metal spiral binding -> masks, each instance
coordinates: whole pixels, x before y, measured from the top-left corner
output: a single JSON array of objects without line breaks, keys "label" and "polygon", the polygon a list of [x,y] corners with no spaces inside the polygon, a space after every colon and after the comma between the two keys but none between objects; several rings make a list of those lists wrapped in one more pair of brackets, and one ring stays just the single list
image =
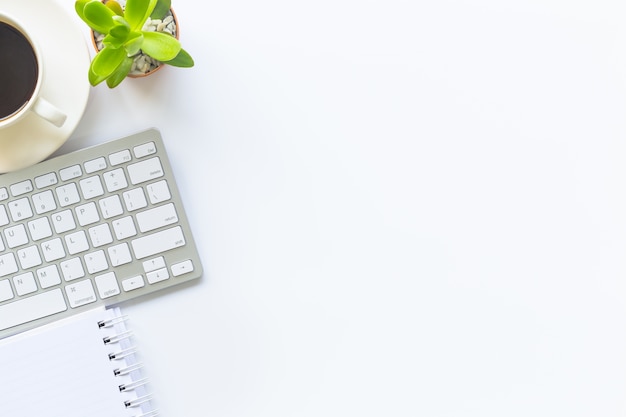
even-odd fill
[{"label": "metal spiral binding", "polygon": [[119,316],[111,318],[112,319],[102,320],[98,322],[98,327],[101,328],[108,328],[113,326],[118,323],[128,320],[128,315],[122,315],[124,316]]},{"label": "metal spiral binding", "polygon": [[133,331],[126,331],[113,336],[107,336],[103,338],[104,345],[108,344],[115,343],[123,339],[126,339],[131,337],[133,333],[131,332]]},{"label": "metal spiral binding", "polygon": [[140,405],[151,400],[153,395],[149,394],[147,395],[130,400],[124,402],[126,408],[130,408],[139,406]]},{"label": "metal spiral binding", "polygon": [[119,368],[114,370],[114,375],[116,376],[125,375],[129,373],[142,368],[144,364],[138,363],[126,367],[124,368]]},{"label": "metal spiral binding", "polygon": [[145,385],[149,382],[147,378],[142,378],[142,379],[135,381],[131,382],[133,383],[123,384],[119,385],[119,388],[120,392],[129,391],[133,390],[138,387],[141,386]]},{"label": "metal spiral binding", "polygon": [[[113,373],[116,377],[130,374],[131,383],[129,382],[118,385],[119,391],[122,393],[134,391],[135,398],[123,401],[125,408],[136,408],[140,414],[136,414],[135,417],[156,417],[160,415],[157,410],[147,410],[153,406],[148,404],[152,399],[152,394],[149,394],[144,387],[148,384],[148,378],[141,378],[141,373],[133,374],[133,372],[140,371],[143,366],[143,363],[133,363],[127,366],[114,369]],[[121,349],[108,354],[110,362],[122,360],[128,357],[132,360],[137,350],[130,339],[134,332],[125,329],[124,323],[129,317],[124,315],[97,322],[100,329],[112,328],[119,333],[103,337],[103,341],[105,345],[110,345],[117,344]],[[136,377],[141,379],[132,380]],[[130,363],[126,360],[124,364]]]},{"label": "metal spiral binding", "polygon": [[136,347],[133,346],[133,347],[121,350],[121,351],[110,353],[108,356],[110,361],[111,360],[119,360],[124,358],[129,355],[136,353],[137,351]]}]

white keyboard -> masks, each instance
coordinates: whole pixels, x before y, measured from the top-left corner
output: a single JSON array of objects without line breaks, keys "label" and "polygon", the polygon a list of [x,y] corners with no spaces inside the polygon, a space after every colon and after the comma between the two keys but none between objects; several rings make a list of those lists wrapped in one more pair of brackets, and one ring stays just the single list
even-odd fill
[{"label": "white keyboard", "polygon": [[111,305],[198,278],[202,275],[202,267],[160,134],[157,130],[151,129],[134,135],[57,157],[20,171],[0,175],[0,338],[100,305]]}]

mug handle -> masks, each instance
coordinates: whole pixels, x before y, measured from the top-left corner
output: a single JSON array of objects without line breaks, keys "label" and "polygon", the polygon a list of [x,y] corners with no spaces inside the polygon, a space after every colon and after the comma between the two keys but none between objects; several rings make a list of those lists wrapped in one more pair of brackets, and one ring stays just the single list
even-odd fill
[{"label": "mug handle", "polygon": [[65,113],[60,110],[42,97],[38,97],[32,109],[37,115],[48,121],[57,127],[61,127],[64,123],[67,117]]}]

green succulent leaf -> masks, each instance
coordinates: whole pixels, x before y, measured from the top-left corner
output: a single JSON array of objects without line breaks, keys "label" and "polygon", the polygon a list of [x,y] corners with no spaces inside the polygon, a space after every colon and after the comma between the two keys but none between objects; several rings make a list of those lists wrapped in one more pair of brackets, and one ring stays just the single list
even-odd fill
[{"label": "green succulent leaf", "polygon": [[155,7],[151,15],[149,16],[153,19],[163,19],[171,8],[171,0],[157,0],[156,6]]},{"label": "green succulent leaf", "polygon": [[[126,54],[125,49],[121,48],[113,48],[105,47],[96,55],[91,63],[90,70],[90,84],[95,85],[112,75],[127,57]],[[93,75],[93,81],[91,80]]]},{"label": "green succulent leaf", "polygon": [[[125,20],[121,19],[121,21],[116,19],[115,24],[109,31],[109,35],[114,37],[122,41],[126,41],[130,33],[130,28],[128,24]],[[120,16],[114,16],[119,17]]]},{"label": "green succulent leaf", "polygon": [[105,45],[105,47],[109,47],[115,49],[122,47],[124,45],[125,39],[120,39],[110,34],[106,36],[105,36],[103,40],[103,45]]},{"label": "green succulent leaf", "polygon": [[100,2],[96,0],[93,0],[86,3],[82,11],[83,20],[93,29],[102,33],[108,33],[110,29],[115,25],[113,18],[115,13]]},{"label": "green succulent leaf", "polygon": [[114,72],[106,80],[107,85],[109,88],[113,88],[120,84],[126,77],[129,73],[132,67],[133,62],[133,58],[130,57],[126,57]]},{"label": "green succulent leaf", "polygon": [[120,16],[116,15],[112,17],[116,25],[122,25],[128,27],[128,28],[130,32],[130,26],[129,24],[123,16]]},{"label": "green succulent leaf", "polygon": [[141,49],[143,42],[143,34],[141,33],[133,32],[129,37],[124,46],[126,50],[127,56],[133,56],[137,54]]},{"label": "green succulent leaf", "polygon": [[87,3],[92,0],[76,0],[75,5],[75,10],[80,18],[84,21],[86,22],[86,20],[84,16],[84,8]]},{"label": "green succulent leaf", "polygon": [[94,86],[98,85],[100,83],[106,79],[106,77],[99,76],[99,75],[94,72],[92,68],[93,64],[93,61],[92,64],[89,69],[88,75],[88,79],[91,85]]},{"label": "green succulent leaf", "polygon": [[106,0],[105,5],[110,9],[117,15],[119,16],[123,16],[123,9],[121,6],[117,1],[113,0]]},{"label": "green succulent leaf", "polygon": [[130,25],[132,31],[136,31],[141,30],[144,24],[155,8],[157,0],[127,0],[124,11],[124,16]]},{"label": "green succulent leaf", "polygon": [[142,31],[144,41],[141,48],[144,53],[159,61],[169,61],[175,58],[181,49],[181,45],[177,39],[170,35],[165,33]]},{"label": "green succulent leaf", "polygon": [[181,49],[174,59],[167,61],[162,61],[167,64],[178,67],[193,67],[194,63],[193,59],[188,52],[181,48]]}]

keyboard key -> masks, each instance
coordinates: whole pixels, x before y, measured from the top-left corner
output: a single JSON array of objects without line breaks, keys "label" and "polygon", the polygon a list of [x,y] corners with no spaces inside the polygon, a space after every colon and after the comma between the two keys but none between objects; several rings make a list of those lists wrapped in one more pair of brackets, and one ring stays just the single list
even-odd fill
[{"label": "keyboard key", "polygon": [[81,281],[67,285],[65,288],[67,297],[70,304],[70,307],[74,308],[91,303],[95,302],[97,300],[91,280],[86,279]]},{"label": "keyboard key", "polygon": [[131,183],[131,184],[136,185],[163,176],[164,174],[160,161],[158,157],[156,157],[129,165],[127,168]]},{"label": "keyboard key", "polygon": [[146,277],[149,283],[152,284],[169,279],[169,273],[167,269],[163,268],[155,271],[152,271],[146,274]]},{"label": "keyboard key", "polygon": [[36,272],[37,278],[40,284],[43,289],[49,288],[53,286],[60,285],[61,281],[57,266],[55,265],[50,265],[43,268],[37,269]]},{"label": "keyboard key", "polygon": [[164,205],[138,213],[136,216],[137,223],[140,231],[145,232],[151,231],[161,227],[173,224],[178,222],[178,218],[173,203]]},{"label": "keyboard key", "polygon": [[10,283],[8,279],[5,279],[0,281],[0,302],[3,302],[8,300],[14,298],[14,294]]},{"label": "keyboard key", "polygon": [[27,224],[32,240],[36,241],[52,236],[52,230],[49,222],[47,217],[42,217],[28,222]]},{"label": "keyboard key", "polygon": [[93,252],[89,253],[84,256],[85,265],[89,273],[93,274],[104,271],[108,268],[108,264],[103,250]]},{"label": "keyboard key", "polygon": [[128,185],[123,169],[119,168],[105,173],[104,172],[103,176],[107,190],[110,193],[118,191],[127,187]]},{"label": "keyboard key", "polygon": [[33,189],[32,182],[29,180],[25,180],[15,184],[10,185],[11,194],[15,197],[21,196],[22,195],[33,191]]},{"label": "keyboard key", "polygon": [[73,216],[71,210],[67,210],[55,213],[52,216],[53,225],[56,233],[60,234],[76,228],[76,224]]},{"label": "keyboard key", "polygon": [[18,224],[18,225],[7,228],[4,231],[5,236],[7,244],[9,248],[15,248],[28,243],[28,237],[25,228],[23,224]]},{"label": "keyboard key", "polygon": [[12,219],[15,222],[21,221],[29,218],[33,216],[33,212],[28,198],[24,198],[12,201],[8,204]]},{"label": "keyboard key", "polygon": [[193,272],[194,269],[193,264],[191,260],[185,260],[185,261],[174,264],[171,267],[172,273],[174,277],[179,277],[177,276],[183,275],[187,273]]},{"label": "keyboard key", "polygon": [[136,258],[141,259],[174,249],[185,245],[185,240],[180,225],[172,228],[168,229],[135,239],[131,243]]},{"label": "keyboard key", "polygon": [[80,201],[80,197],[78,193],[77,187],[75,183],[71,183],[63,186],[57,187],[56,190],[58,200],[61,207],[65,207],[79,202]]},{"label": "keyboard key", "polygon": [[99,204],[102,215],[105,219],[109,219],[113,217],[117,216],[123,213],[123,209],[121,203],[121,201],[118,195],[113,195],[99,200]]},{"label": "keyboard key", "polygon": [[100,219],[96,206],[94,202],[90,202],[90,203],[78,206],[75,209],[77,221],[80,226],[84,226],[92,224],[98,222]]},{"label": "keyboard key", "polygon": [[43,192],[36,194],[32,197],[35,210],[37,214],[43,214],[55,210],[57,207],[51,189]]},{"label": "keyboard key", "polygon": [[85,275],[83,267],[80,258],[72,258],[68,260],[60,263],[61,270],[65,281],[71,281],[82,277]]},{"label": "keyboard key", "polygon": [[112,167],[127,162],[131,161],[131,155],[129,150],[123,150],[109,155],[109,161]]},{"label": "keyboard key", "polygon": [[171,195],[169,188],[166,180],[162,180],[155,183],[147,185],[146,190],[151,204],[157,204],[170,199]]},{"label": "keyboard key", "polygon": [[105,223],[88,229],[89,236],[93,247],[96,248],[113,242],[113,240],[110,229],[108,224]]},{"label": "keyboard key", "polygon": [[108,273],[95,277],[96,286],[100,297],[102,299],[108,298],[119,294],[120,290],[117,281],[117,279],[114,272],[108,272]]},{"label": "keyboard key", "polygon": [[18,271],[18,269],[14,254],[12,253],[8,253],[0,256],[0,278],[14,273]]},{"label": "keyboard key", "polygon": [[107,166],[106,161],[104,157],[100,157],[86,162],[84,163],[85,171],[88,175],[89,174],[105,169]]},{"label": "keyboard key", "polygon": [[61,180],[66,181],[76,178],[80,177],[82,175],[82,171],[80,165],[74,165],[60,170],[59,172],[61,179]]},{"label": "keyboard key", "polygon": [[65,241],[68,252],[70,255],[74,255],[89,250],[89,244],[85,233],[82,229],[76,232],[65,236]]},{"label": "keyboard key", "polygon": [[132,262],[132,257],[127,243],[124,243],[112,246],[107,249],[109,257],[111,263],[114,267],[128,263]]},{"label": "keyboard key", "polygon": [[145,272],[150,272],[159,269],[163,268],[166,266],[164,258],[162,256],[160,257],[154,258],[143,262],[143,268]]},{"label": "keyboard key", "polygon": [[51,172],[46,174],[39,176],[35,178],[35,184],[38,189],[40,189],[44,188],[48,186],[54,185],[58,183],[58,179],[55,173]]},{"label": "keyboard key", "polygon": [[22,299],[6,304],[0,306],[0,331],[41,318],[65,311],[67,307],[61,290],[57,288],[53,290]]},{"label": "keyboard key", "polygon": [[46,262],[52,262],[64,258],[66,254],[64,249],[60,238],[54,238],[41,244],[42,253]]},{"label": "keyboard key", "polygon": [[88,200],[92,198],[100,196],[104,194],[104,191],[99,176],[93,176],[80,180],[79,183],[81,190],[84,199]]},{"label": "keyboard key", "polygon": [[123,197],[126,209],[130,212],[146,207],[147,203],[144,192],[141,188],[137,188],[123,193]]},{"label": "keyboard key", "polygon": [[145,286],[145,283],[142,276],[138,275],[130,278],[124,279],[122,282],[122,286],[125,292],[126,291],[131,291]]},{"label": "keyboard key", "polygon": [[0,226],[3,226],[8,224],[9,223],[9,219],[4,205],[0,205]]},{"label": "keyboard key", "polygon": [[140,145],[136,146],[133,148],[133,152],[136,158],[140,158],[156,153],[156,147],[154,142],[150,142]]},{"label": "keyboard key", "polygon": [[22,269],[28,269],[32,267],[38,266],[42,264],[41,255],[40,257],[39,251],[36,245],[33,245],[17,251],[19,261]]},{"label": "keyboard key", "polygon": [[131,216],[127,216],[113,221],[112,223],[115,235],[118,240],[122,240],[131,237],[135,236],[137,233],[133,220]]},{"label": "keyboard key", "polygon": [[0,187],[0,201],[1,201],[5,200],[9,198],[8,192],[6,187],[2,187],[1,189]]},{"label": "keyboard key", "polygon": [[16,291],[19,296],[21,296],[32,293],[37,291],[37,287],[34,276],[32,272],[27,272],[27,273],[15,276],[13,280]]}]

